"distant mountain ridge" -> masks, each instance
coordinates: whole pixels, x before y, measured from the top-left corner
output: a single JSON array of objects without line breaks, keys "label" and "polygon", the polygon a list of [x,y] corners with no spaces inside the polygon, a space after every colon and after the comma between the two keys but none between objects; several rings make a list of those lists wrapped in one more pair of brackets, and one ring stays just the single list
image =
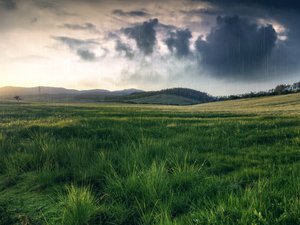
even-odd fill
[{"label": "distant mountain ridge", "polygon": [[121,90],[111,91],[103,89],[82,90],[70,89],[59,87],[48,87],[44,86],[32,87],[15,87],[9,86],[0,88],[0,101],[12,101],[18,99],[14,97],[19,96],[22,101],[33,102],[119,102],[123,103],[146,104],[182,105],[188,105],[219,101],[239,99],[289,94],[300,92],[300,81],[292,84],[293,85],[285,84],[279,84],[274,88],[266,91],[252,92],[243,94],[215,97],[203,92],[187,88],[171,88],[158,91],[145,91],[133,88]]},{"label": "distant mountain ridge", "polygon": [[20,96],[23,101],[52,102],[121,102],[125,103],[148,104],[184,105],[188,105],[209,102],[214,101],[215,97],[211,96],[206,93],[186,88],[175,88],[165,89],[158,91],[145,91],[137,89],[128,89],[113,91],[103,89],[81,90],[69,89],[58,87],[47,87],[42,86],[38,87],[33,87],[29,88],[19,87],[6,87],[0,88],[0,99],[5,100],[13,100],[14,96]]},{"label": "distant mountain ridge", "polygon": [[43,95],[48,94],[46,95],[65,94],[69,94],[73,95],[78,94],[105,94],[112,95],[110,94],[121,95],[125,95],[135,93],[145,92],[143,90],[135,89],[128,89],[113,91],[102,89],[80,90],[63,88],[61,87],[49,87],[45,86],[31,87],[19,87],[8,86],[0,88],[0,95],[4,96],[15,95],[21,95],[25,96],[32,95]]}]

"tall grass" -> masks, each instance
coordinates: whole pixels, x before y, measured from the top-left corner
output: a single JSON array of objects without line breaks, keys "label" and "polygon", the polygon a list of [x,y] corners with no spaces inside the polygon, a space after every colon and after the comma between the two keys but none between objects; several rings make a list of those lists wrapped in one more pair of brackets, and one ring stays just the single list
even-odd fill
[{"label": "tall grass", "polygon": [[197,107],[175,108],[144,106],[95,105],[63,106],[34,105],[10,105],[5,108],[7,112],[0,120],[0,214],[5,212],[10,217],[3,217],[8,225],[16,223],[22,215],[34,224],[47,224],[164,225],[186,225],[209,224],[214,225],[251,224],[275,225],[300,224],[300,190],[299,117],[289,114],[275,114],[270,108],[262,114],[239,112],[233,113],[223,112],[219,103],[215,103],[216,111],[209,113]]}]

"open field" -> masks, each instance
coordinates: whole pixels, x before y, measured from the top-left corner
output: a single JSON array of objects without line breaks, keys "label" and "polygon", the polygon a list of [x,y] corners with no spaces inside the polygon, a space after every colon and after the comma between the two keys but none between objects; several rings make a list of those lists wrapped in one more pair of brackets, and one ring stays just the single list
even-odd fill
[{"label": "open field", "polygon": [[70,104],[22,103],[0,102],[0,224],[57,224],[72,225],[95,224],[111,224],[134,225],[138,224],[177,225],[223,225],[245,224],[249,225],[300,224],[300,94],[211,103],[191,106],[168,106],[117,104]]}]

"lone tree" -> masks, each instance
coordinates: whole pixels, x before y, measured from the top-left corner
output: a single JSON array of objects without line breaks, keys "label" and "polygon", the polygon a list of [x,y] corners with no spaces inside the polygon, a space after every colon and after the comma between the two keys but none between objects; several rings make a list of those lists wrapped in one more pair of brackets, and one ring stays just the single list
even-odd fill
[{"label": "lone tree", "polygon": [[16,96],[13,98],[19,102],[21,99],[21,97],[20,96]]}]

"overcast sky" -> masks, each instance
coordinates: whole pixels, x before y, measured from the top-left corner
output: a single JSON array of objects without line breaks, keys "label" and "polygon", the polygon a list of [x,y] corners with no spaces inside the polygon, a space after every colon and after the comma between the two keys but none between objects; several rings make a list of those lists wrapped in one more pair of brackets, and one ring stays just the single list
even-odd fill
[{"label": "overcast sky", "polygon": [[242,93],[269,89],[280,83],[292,83],[300,80],[300,2],[292,0],[198,0],[80,0],[0,0],[0,86],[56,86],[80,89],[112,89],[137,88],[147,90],[154,90],[173,87],[188,87],[207,92],[214,95],[222,95]]}]

